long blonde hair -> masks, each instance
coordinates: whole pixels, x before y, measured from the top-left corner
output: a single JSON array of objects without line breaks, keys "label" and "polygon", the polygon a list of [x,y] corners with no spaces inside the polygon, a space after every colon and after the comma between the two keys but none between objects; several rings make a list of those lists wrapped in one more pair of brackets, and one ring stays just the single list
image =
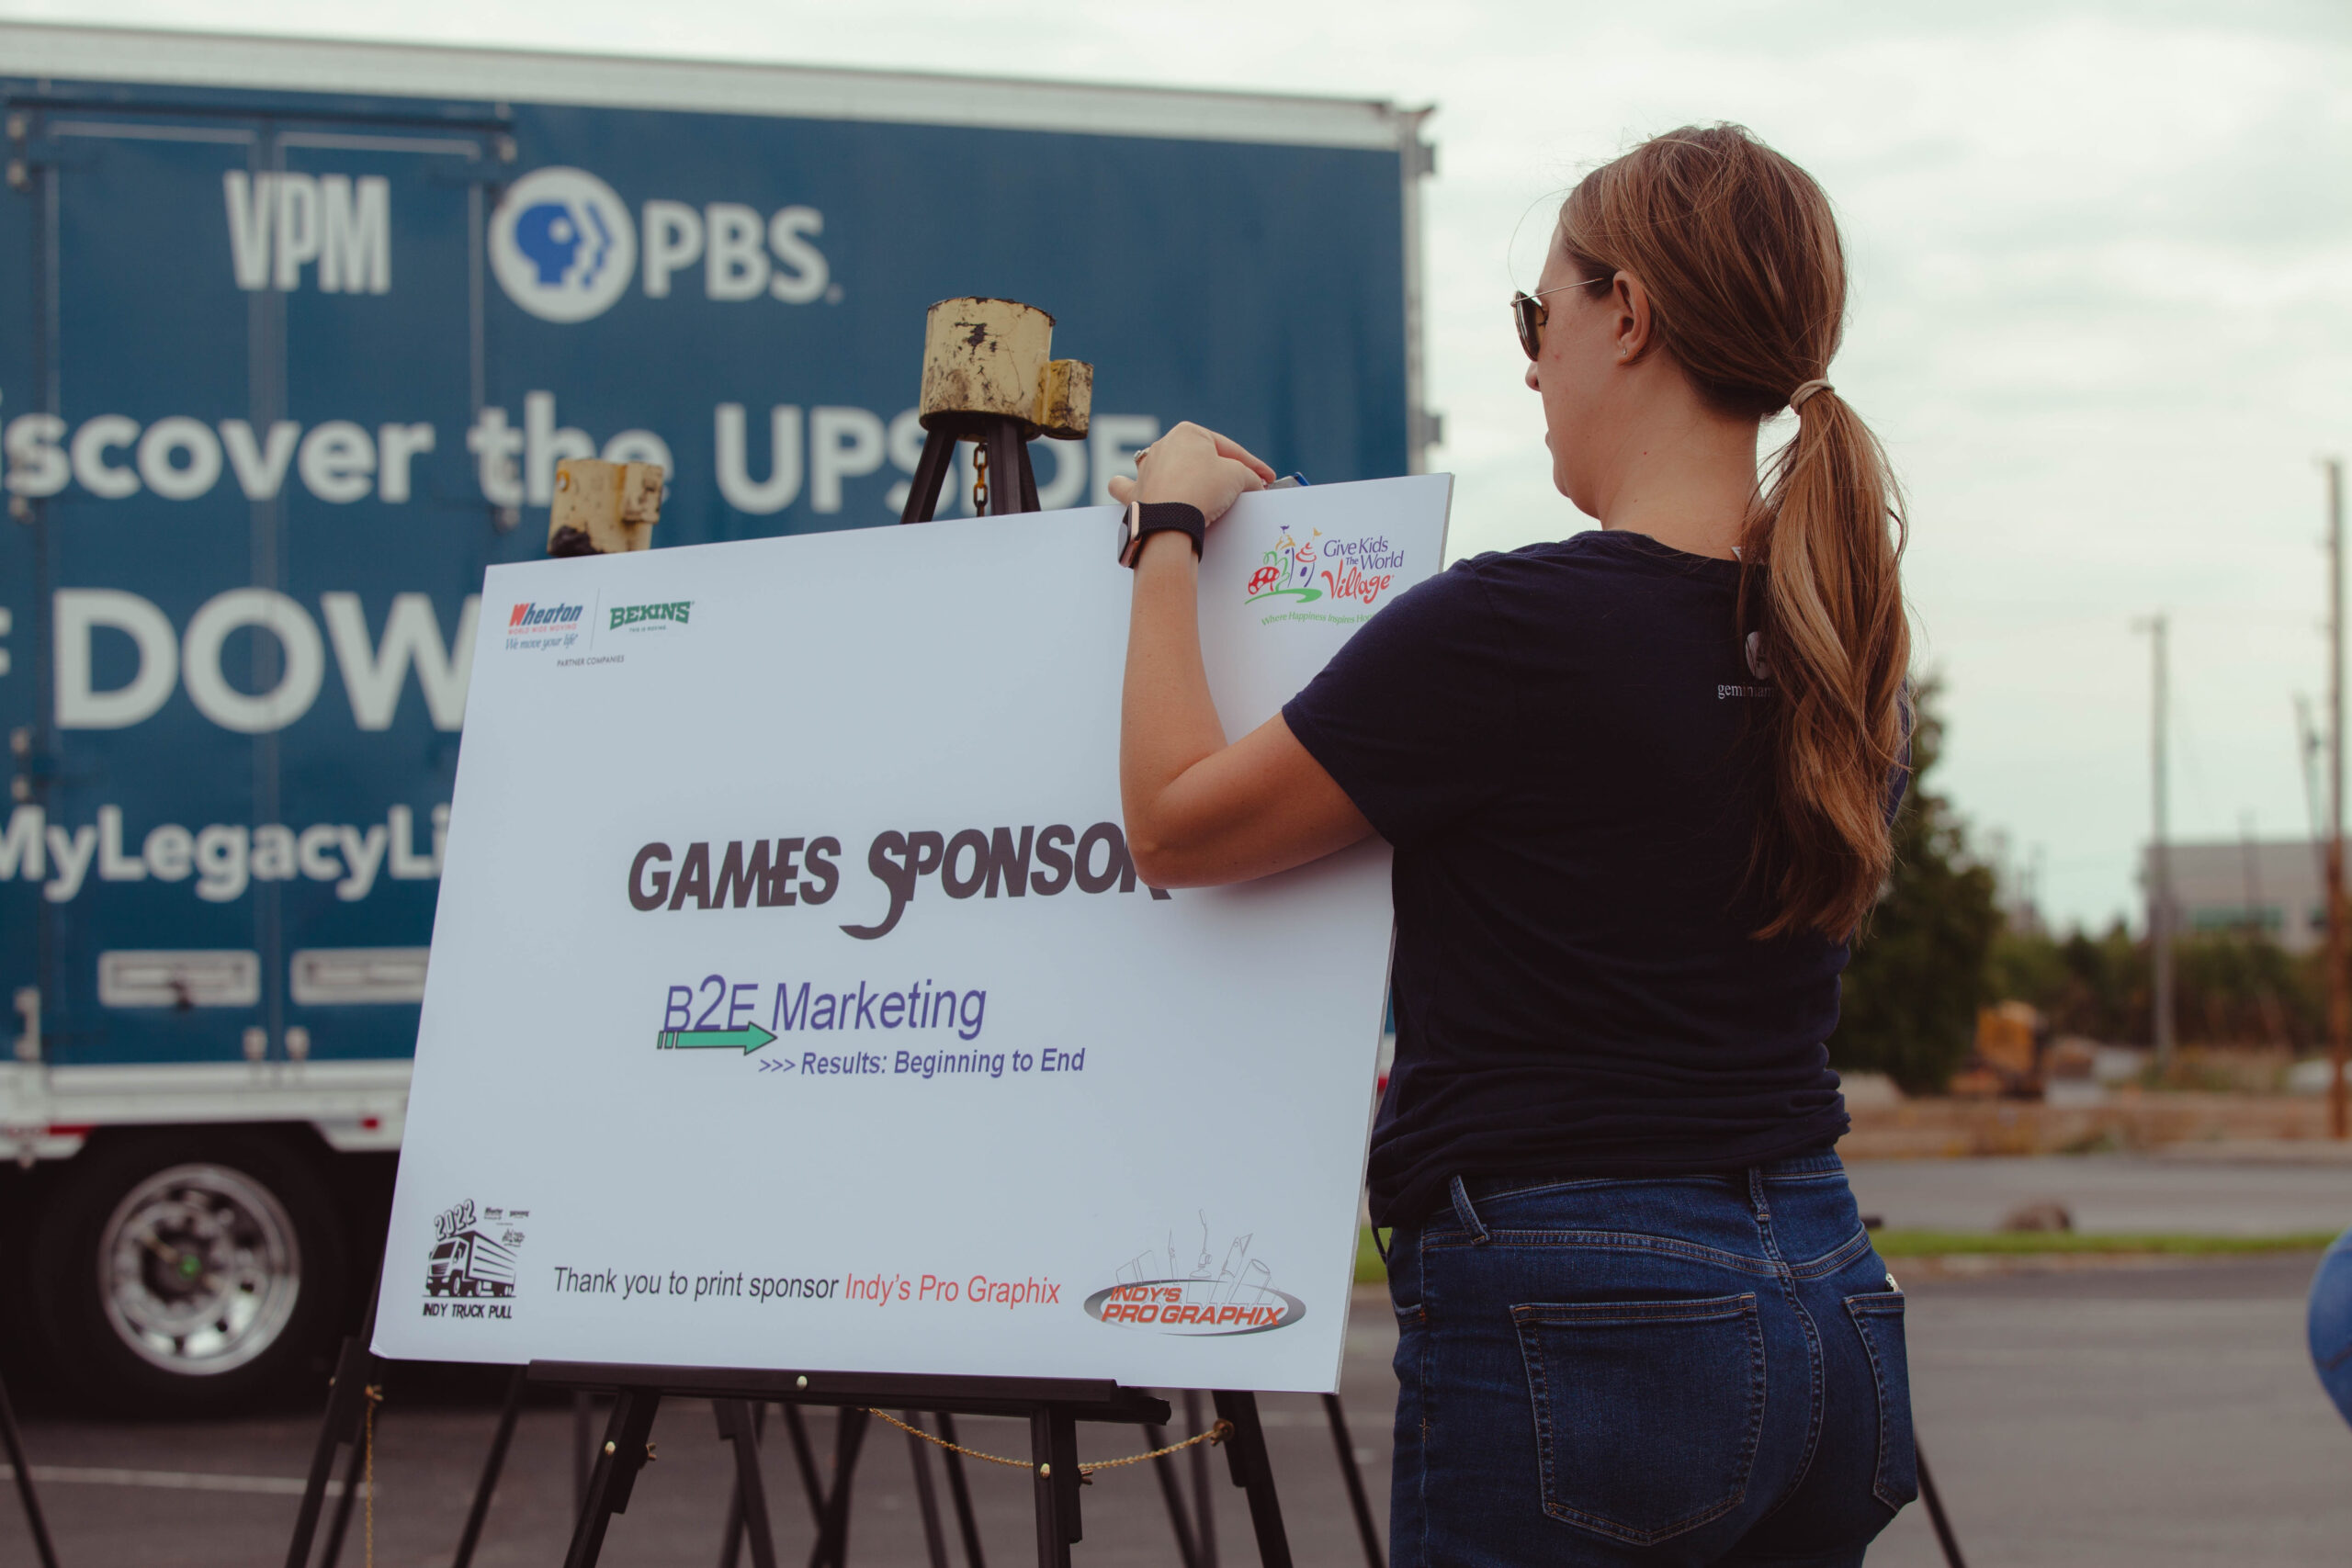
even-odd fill
[{"label": "long blonde hair", "polygon": [[1901,497],[1880,443],[1851,407],[1821,382],[1841,339],[1847,288],[1842,246],[1827,197],[1807,174],[1737,125],[1670,130],[1586,175],[1563,204],[1556,241],[1589,278],[1623,270],[1641,279],[1651,298],[1655,337],[1713,408],[1759,420],[1799,400],[1797,434],[1773,459],[1743,536],[1739,624],[1777,695],[1761,708],[1768,792],[1749,869],[1771,909],[1759,937],[1813,930],[1835,940],[1850,934],[1875,902],[1892,866],[1886,796],[1905,744],[1902,702],[1910,646],[1897,570],[1906,533]]}]

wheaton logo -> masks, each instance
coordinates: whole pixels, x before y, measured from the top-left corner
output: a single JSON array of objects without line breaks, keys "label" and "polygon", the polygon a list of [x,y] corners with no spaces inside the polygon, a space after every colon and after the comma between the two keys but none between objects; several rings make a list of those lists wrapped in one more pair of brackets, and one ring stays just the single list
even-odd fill
[{"label": "wheaton logo", "polygon": [[584,612],[583,605],[560,604],[545,606],[525,602],[513,607],[507,629],[510,633],[526,629],[546,626],[569,626],[579,622]]},{"label": "wheaton logo", "polygon": [[611,607],[608,630],[649,623],[673,623],[681,626],[689,624],[692,601],[648,604]]}]

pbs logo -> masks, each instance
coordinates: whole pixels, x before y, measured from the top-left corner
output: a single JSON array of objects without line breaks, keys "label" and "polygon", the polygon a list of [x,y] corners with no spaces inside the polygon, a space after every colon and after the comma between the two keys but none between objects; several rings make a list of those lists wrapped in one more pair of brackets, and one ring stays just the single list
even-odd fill
[{"label": "pbs logo", "polygon": [[630,285],[637,261],[637,240],[629,210],[611,187],[582,169],[559,166],[536,170],[512,185],[491,220],[489,240],[492,268],[507,296],[530,314],[550,321],[573,322],[594,317],[608,309]]}]

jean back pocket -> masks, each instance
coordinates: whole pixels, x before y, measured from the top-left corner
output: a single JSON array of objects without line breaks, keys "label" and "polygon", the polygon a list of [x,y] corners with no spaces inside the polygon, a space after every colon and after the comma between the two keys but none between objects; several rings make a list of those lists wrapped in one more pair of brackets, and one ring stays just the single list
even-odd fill
[{"label": "jean back pocket", "polygon": [[1630,1544],[1649,1546],[1704,1524],[1744,1502],[1765,1414],[1765,1350],[1756,1296],[1746,1293],[1703,1300],[1523,1304],[1511,1308],[1532,1393],[1544,1512],[1555,1518]]},{"label": "jean back pocket", "polygon": [[1899,1510],[1917,1496],[1917,1462],[1910,1401],[1905,1327],[1905,1297],[1896,1292],[1869,1293],[1845,1298],[1845,1304],[1871,1364],[1878,1405],[1878,1440],[1872,1494],[1889,1508]]}]

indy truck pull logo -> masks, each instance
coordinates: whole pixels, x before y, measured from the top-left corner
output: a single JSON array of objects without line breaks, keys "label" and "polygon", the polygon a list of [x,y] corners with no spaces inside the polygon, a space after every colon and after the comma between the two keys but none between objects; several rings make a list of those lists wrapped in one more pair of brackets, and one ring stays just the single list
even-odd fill
[{"label": "indy truck pull logo", "polygon": [[[427,1298],[487,1299],[502,1301],[514,1295],[516,1277],[516,1254],[526,1235],[514,1223],[528,1217],[528,1211],[489,1207],[478,1212],[470,1198],[435,1216],[436,1239],[429,1254],[424,1290]],[[491,1315],[508,1316],[512,1308],[499,1307]],[[484,1315],[480,1309],[451,1315]],[[442,1315],[430,1303],[427,1315]]]}]

